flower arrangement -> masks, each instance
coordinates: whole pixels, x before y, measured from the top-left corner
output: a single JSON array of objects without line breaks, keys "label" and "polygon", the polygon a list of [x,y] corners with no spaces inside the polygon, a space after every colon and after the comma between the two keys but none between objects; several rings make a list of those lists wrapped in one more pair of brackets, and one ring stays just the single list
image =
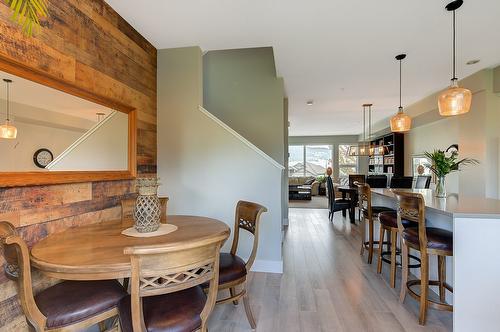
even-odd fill
[{"label": "flower arrangement", "polygon": [[[432,164],[425,164],[436,176],[438,180],[436,187],[436,197],[446,197],[445,183],[445,179],[446,175],[456,171],[460,171],[460,166],[467,166],[479,164],[478,160],[472,158],[468,158],[458,159],[458,149],[454,146],[452,146],[445,151],[437,149],[432,152],[425,151],[424,154],[425,156],[432,161]],[[455,149],[450,149],[453,147]]]}]

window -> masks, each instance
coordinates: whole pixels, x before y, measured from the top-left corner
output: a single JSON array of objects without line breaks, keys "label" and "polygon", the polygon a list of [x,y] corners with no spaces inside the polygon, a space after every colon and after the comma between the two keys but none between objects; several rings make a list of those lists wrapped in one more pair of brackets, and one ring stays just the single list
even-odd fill
[{"label": "window", "polygon": [[319,175],[324,175],[328,166],[331,166],[333,149],[331,145],[293,145],[289,147],[289,177],[295,177],[304,176],[311,177],[315,177]]},{"label": "window", "polygon": [[349,174],[354,174],[358,173],[358,156],[349,156],[348,153],[349,147],[352,145],[345,144],[341,144],[338,149],[339,173],[339,179],[342,184],[347,183]]}]

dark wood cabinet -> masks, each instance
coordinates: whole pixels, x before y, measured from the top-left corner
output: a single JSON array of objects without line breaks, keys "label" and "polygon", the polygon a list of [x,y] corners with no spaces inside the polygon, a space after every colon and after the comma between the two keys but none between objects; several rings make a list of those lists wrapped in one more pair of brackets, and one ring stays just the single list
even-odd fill
[{"label": "dark wood cabinet", "polygon": [[377,147],[375,150],[375,154],[369,158],[369,173],[378,173],[391,174],[395,176],[404,176],[404,134],[398,133],[391,133],[377,138],[371,141],[371,144]]}]

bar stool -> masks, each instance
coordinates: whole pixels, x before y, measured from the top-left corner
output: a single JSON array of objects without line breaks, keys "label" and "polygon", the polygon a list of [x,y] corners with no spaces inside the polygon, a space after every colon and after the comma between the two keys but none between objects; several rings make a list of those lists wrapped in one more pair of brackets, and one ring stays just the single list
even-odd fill
[{"label": "bar stool", "polygon": [[[374,245],[382,246],[378,241],[374,241],[374,218],[378,218],[379,213],[386,211],[391,211],[392,209],[386,207],[378,206],[372,206],[371,201],[371,189],[369,185],[365,183],[355,182],[354,181],[354,185],[358,187],[358,202],[360,211],[363,217],[361,220],[360,228],[361,238],[361,250],[360,255],[363,255],[365,248],[368,252],[368,257],[367,261],[370,265],[372,262],[373,255],[374,249]],[[366,222],[368,222],[368,241],[366,241]]]},{"label": "bar stool", "polygon": [[[453,288],[446,283],[446,257],[453,256],[453,233],[447,230],[426,226],[424,197],[420,194],[395,191],[398,202],[397,222],[402,239],[402,284],[400,296],[401,303],[405,301],[406,291],[411,296],[420,302],[419,325],[425,325],[427,309],[429,307],[440,310],[453,311],[453,306],[445,302],[445,295],[446,289],[453,293]],[[409,247],[420,252],[421,268],[421,279],[408,280],[409,269],[408,260]],[[438,255],[438,280],[429,280],[429,254]],[[439,286],[439,302],[432,300],[428,298],[429,285]],[[404,228],[402,220],[405,219],[419,223],[417,227],[412,227]],[[416,285],[420,285],[420,295],[411,289]]]},{"label": "bar stool", "polygon": [[[379,252],[377,270],[379,274],[382,272],[382,262],[389,263],[390,265],[390,284],[392,288],[395,288],[396,271],[396,267],[401,266],[401,262],[397,262],[396,256],[401,256],[401,252],[397,247],[397,243],[399,231],[397,220],[397,211],[384,211],[379,214],[380,230],[380,234],[379,238],[383,240],[386,232],[388,236],[387,247],[387,251],[383,251],[383,246],[379,246]],[[401,221],[404,228],[412,227],[416,227],[419,225],[412,221],[403,218]],[[419,263],[410,265],[409,268],[420,268],[420,259],[412,255],[408,256]],[[390,259],[386,258],[390,254]]]}]

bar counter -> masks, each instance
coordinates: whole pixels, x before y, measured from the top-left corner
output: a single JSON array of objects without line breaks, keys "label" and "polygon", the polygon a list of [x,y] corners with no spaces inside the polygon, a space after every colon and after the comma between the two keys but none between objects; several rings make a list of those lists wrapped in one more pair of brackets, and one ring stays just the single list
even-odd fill
[{"label": "bar counter", "polygon": [[[493,199],[469,197],[456,194],[449,194],[447,198],[436,198],[432,189],[374,189],[372,191],[372,205],[379,205],[396,208],[397,204],[394,190],[406,192],[419,193],[423,195],[426,207],[426,215],[428,226],[444,228],[453,231],[453,259],[447,259],[447,271],[454,271],[447,274],[447,282],[454,286],[454,292],[452,296],[447,296],[447,301],[454,304],[453,321],[454,331],[498,331],[500,324],[500,292],[498,286],[500,282],[500,261],[498,256],[500,252],[500,200]],[[437,276],[437,259],[433,256],[430,262],[430,278],[434,280]],[[411,273],[419,277],[419,269],[410,269]]]}]

